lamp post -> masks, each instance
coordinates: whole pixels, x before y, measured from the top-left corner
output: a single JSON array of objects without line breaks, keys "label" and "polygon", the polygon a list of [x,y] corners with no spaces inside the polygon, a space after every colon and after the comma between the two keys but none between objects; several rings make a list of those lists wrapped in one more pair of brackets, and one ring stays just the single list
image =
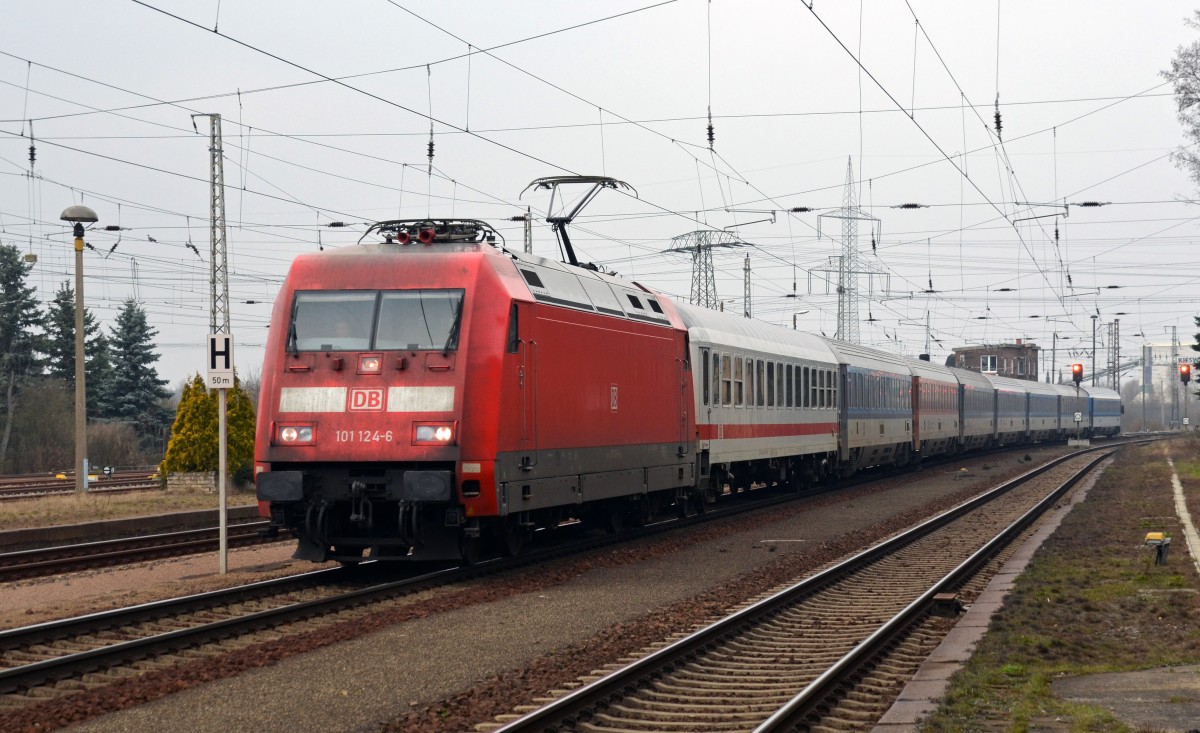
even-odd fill
[{"label": "lamp post", "polygon": [[1096,365],[1097,361],[1096,346],[1096,324],[1099,317],[1098,315],[1092,315],[1092,353],[1091,357],[1092,369],[1092,386],[1096,386]]},{"label": "lamp post", "polygon": [[99,221],[96,213],[88,207],[76,205],[63,210],[60,220],[73,222],[75,261],[75,473],[75,490],[81,493],[86,491],[88,470],[87,461],[85,357],[83,270],[84,224]]}]

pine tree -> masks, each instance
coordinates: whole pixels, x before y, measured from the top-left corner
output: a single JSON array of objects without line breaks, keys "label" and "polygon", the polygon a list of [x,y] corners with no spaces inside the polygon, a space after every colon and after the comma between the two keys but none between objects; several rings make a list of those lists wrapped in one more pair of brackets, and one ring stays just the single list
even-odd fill
[{"label": "pine tree", "polygon": [[153,338],[158,332],[148,324],[145,310],[131,297],[124,302],[118,315],[109,340],[112,364],[120,364],[120,369],[114,369],[109,383],[110,417],[133,424],[143,438],[154,435],[167,424],[168,414],[160,402],[170,395],[165,386],[168,380],[160,379],[153,365],[160,357],[153,349]]},{"label": "pine tree", "polygon": [[111,418],[113,413],[112,390],[113,370],[111,356],[111,347],[108,337],[101,331],[85,344],[87,404],[88,415],[101,418]]},{"label": "pine tree", "polygon": [[[46,336],[47,369],[50,376],[65,382],[67,389],[73,390],[75,382],[75,289],[66,281],[59,288],[49,305],[45,323]],[[84,306],[85,355],[87,412],[89,418],[108,417],[107,383],[111,376],[111,367],[108,342],[91,310]]]},{"label": "pine tree", "polygon": [[[219,452],[218,397],[215,391],[208,392],[200,374],[196,374],[184,387],[162,469],[168,473],[206,471],[216,471],[219,466]],[[252,477],[255,436],[255,412],[249,398],[235,377],[235,387],[227,393],[227,460],[229,472],[239,479],[249,481]]]},{"label": "pine tree", "polygon": [[6,465],[14,415],[23,383],[31,377],[41,374],[43,367],[41,355],[44,347],[38,329],[43,327],[43,316],[33,288],[24,281],[33,265],[23,262],[19,249],[9,245],[0,245],[0,285],[4,289],[0,295],[0,414],[4,423],[0,429],[0,465]]},{"label": "pine tree", "polygon": [[180,400],[162,468],[165,473],[191,472],[216,470],[218,462],[218,430],[215,398],[210,399],[202,377],[197,373],[191,381],[185,384]]},{"label": "pine tree", "polygon": [[256,430],[256,416],[254,403],[239,379],[235,375],[235,389],[230,391],[228,397],[227,433],[228,447],[228,466],[231,474],[239,480],[249,482],[253,480],[253,470]]}]

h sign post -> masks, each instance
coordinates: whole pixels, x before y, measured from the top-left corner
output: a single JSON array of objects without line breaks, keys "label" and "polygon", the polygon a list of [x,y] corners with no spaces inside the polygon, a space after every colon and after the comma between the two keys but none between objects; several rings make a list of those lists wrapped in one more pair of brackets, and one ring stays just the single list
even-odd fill
[{"label": "h sign post", "polygon": [[210,389],[228,389],[234,387],[233,348],[233,338],[231,334],[225,333],[214,333],[208,335],[207,364],[207,375],[206,386]]},{"label": "h sign post", "polygon": [[227,492],[226,488],[227,456],[227,390],[234,387],[233,336],[228,333],[210,333],[208,337],[207,362],[207,377],[206,384],[209,390],[218,390],[218,441],[219,547],[219,566],[221,575],[228,573],[227,542]]}]

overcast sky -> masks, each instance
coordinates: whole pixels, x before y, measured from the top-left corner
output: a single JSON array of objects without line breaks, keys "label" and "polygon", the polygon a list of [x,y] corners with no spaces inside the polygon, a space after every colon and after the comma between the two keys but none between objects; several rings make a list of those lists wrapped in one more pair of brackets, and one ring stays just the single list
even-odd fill
[{"label": "overcast sky", "polygon": [[[522,247],[522,226],[507,219],[533,207],[535,254],[558,258],[557,244],[545,223],[547,193],[522,191],[533,178],[574,173],[609,175],[630,183],[638,197],[606,190],[583,212],[573,236],[580,257],[686,300],[691,293],[691,258],[667,253],[673,237],[701,229],[728,229],[751,246],[717,251],[718,294],[729,311],[743,313],[743,261],[750,256],[753,317],[832,335],[837,328],[836,276],[827,263],[841,252],[840,220],[825,217],[843,204],[849,163],[859,205],[880,224],[860,223],[861,266],[882,274],[858,280],[860,341],[910,355],[925,351],[927,313],[937,362],[958,345],[1029,339],[1044,347],[1043,379],[1057,332],[1058,368],[1091,346],[1094,314],[1102,335],[1119,318],[1122,357],[1136,358],[1140,343],[1169,343],[1171,326],[1190,345],[1200,304],[1196,188],[1166,157],[1183,142],[1169,86],[1160,75],[1179,45],[1193,42],[1190,3],[877,0],[797,2],[443,2],[375,0],[342,3],[256,0],[51,2],[6,0],[0,30],[0,240],[38,257],[30,279],[45,300],[74,275],[69,233],[57,217],[66,206],[83,202],[122,232],[90,232],[84,266],[86,303],[107,326],[124,298],[137,297],[159,330],[160,372],[174,383],[202,367],[209,316],[208,120],[193,113],[222,114],[232,310],[239,370],[259,370],[271,303],[294,255],[354,243],[370,221],[431,215],[491,219],[514,250]],[[432,116],[435,145],[432,176],[426,158]],[[706,130],[710,108],[716,143],[709,149]],[[994,125],[997,98],[1003,127],[998,145]],[[30,178],[30,132],[37,152]]]}]

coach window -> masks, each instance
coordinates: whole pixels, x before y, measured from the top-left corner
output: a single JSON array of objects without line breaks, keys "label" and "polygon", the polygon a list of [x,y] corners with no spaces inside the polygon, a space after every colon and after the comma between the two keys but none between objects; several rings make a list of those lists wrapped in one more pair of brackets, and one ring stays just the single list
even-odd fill
[{"label": "coach window", "polygon": [[755,382],[755,404],[759,407],[764,407],[766,403],[765,400],[765,392],[764,377],[765,363],[762,359],[756,361],[755,368],[756,373]]},{"label": "coach window", "polygon": [[789,363],[786,367],[786,393],[785,406],[789,408],[793,407],[793,365]]},{"label": "coach window", "polygon": [[733,365],[734,373],[733,377],[734,383],[734,405],[741,407],[744,403],[744,364],[743,359],[735,356]]},{"label": "coach window", "polygon": [[773,407],[775,404],[776,383],[775,385],[775,370],[776,364],[773,362],[768,362],[766,366],[767,390],[767,407]]},{"label": "coach window", "polygon": [[721,404],[728,407],[731,403],[731,356],[723,353],[721,363]]},{"label": "coach window", "polygon": [[818,370],[817,389],[817,395],[816,406],[821,409],[826,408],[825,399],[825,382],[827,370],[821,369],[823,370]]},{"label": "coach window", "polygon": [[706,349],[701,349],[702,363],[702,377],[701,375],[703,405],[709,405],[710,397],[710,388],[709,351]]},{"label": "coach window", "polygon": [[778,363],[776,373],[776,392],[777,398],[776,402],[777,406],[782,408],[784,405],[784,365]]},{"label": "coach window", "polygon": [[830,409],[836,409],[838,402],[837,372],[831,371],[830,374]]},{"label": "coach window", "polygon": [[754,386],[755,382],[754,375],[754,359],[747,357],[744,361],[744,371],[746,383],[745,390],[745,405],[748,407],[754,407]]},{"label": "coach window", "polygon": [[720,365],[721,355],[714,352],[712,358],[711,400],[714,406],[719,405],[720,399]]}]

